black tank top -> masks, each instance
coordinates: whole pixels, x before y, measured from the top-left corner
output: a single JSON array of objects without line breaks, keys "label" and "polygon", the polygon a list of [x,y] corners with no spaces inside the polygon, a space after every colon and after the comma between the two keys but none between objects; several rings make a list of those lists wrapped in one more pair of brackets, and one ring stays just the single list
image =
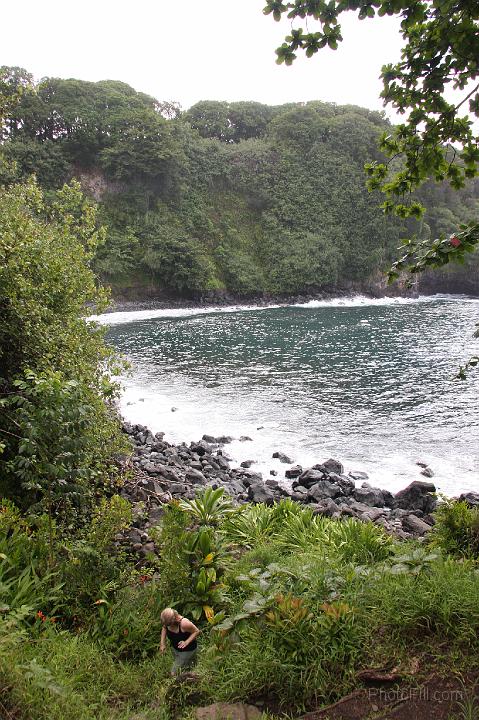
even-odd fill
[{"label": "black tank top", "polygon": [[191,633],[181,630],[181,626],[182,618],[179,623],[179,631],[177,632],[172,631],[168,628],[166,629],[167,635],[170,641],[173,648],[179,652],[186,652],[191,651],[197,649],[197,643],[196,639],[191,642],[186,648],[179,648],[178,645],[180,641],[186,641],[190,637]]}]

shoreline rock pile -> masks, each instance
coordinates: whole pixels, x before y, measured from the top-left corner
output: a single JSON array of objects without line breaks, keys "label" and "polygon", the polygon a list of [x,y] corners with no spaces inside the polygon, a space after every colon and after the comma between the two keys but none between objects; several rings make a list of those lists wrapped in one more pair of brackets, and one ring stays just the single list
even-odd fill
[{"label": "shoreline rock pile", "polygon": [[[388,532],[402,539],[423,537],[435,523],[432,515],[437,503],[434,484],[426,481],[414,481],[407,487],[394,495],[388,491],[373,487],[367,481],[367,474],[359,472],[345,473],[342,463],[332,459],[305,469],[298,465],[292,465],[285,471],[285,483],[271,477],[264,479],[261,473],[251,470],[247,461],[237,468],[231,467],[231,459],[223,447],[233,440],[229,436],[215,437],[206,435],[198,442],[171,444],[164,440],[164,433],[153,434],[146,426],[124,422],[123,428],[133,444],[132,467],[132,478],[125,483],[121,494],[131,502],[133,509],[133,526],[126,539],[136,554],[143,558],[155,553],[155,546],[149,535],[149,529],[158,524],[163,513],[163,505],[173,499],[194,498],[196,491],[204,487],[222,488],[238,503],[264,503],[269,505],[288,497],[297,502],[309,505],[315,513],[334,518],[351,517],[381,525]],[[273,455],[286,464],[292,462],[283,453],[277,452]],[[356,487],[356,482],[363,481],[360,487]],[[479,493],[475,499],[479,505]]]}]

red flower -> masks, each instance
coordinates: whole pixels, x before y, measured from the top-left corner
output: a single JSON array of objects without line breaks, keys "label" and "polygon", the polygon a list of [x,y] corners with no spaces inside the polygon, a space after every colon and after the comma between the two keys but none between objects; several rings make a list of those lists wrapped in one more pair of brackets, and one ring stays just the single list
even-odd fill
[{"label": "red flower", "polygon": [[461,245],[461,240],[455,236],[454,235],[451,239],[450,237],[450,243],[452,246],[457,248],[458,247]]},{"label": "red flower", "polygon": [[36,613],[36,617],[40,619],[43,623],[44,621],[45,623],[46,617],[41,610]]},{"label": "red flower", "polygon": [[139,582],[142,584],[146,583],[147,581],[151,580],[151,576],[147,575],[140,575],[139,578]]}]

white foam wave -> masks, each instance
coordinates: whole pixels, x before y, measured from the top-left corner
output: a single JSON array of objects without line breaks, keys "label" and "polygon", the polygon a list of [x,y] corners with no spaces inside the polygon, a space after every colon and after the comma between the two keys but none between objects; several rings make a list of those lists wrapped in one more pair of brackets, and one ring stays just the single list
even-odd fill
[{"label": "white foam wave", "polygon": [[373,298],[362,295],[358,295],[321,300],[312,300],[305,303],[292,303],[284,305],[275,304],[267,305],[235,305],[222,307],[186,308],[162,308],[105,313],[100,315],[92,315],[87,319],[103,325],[116,325],[159,318],[175,318],[192,317],[200,315],[260,311],[284,307],[298,307],[308,309],[312,309],[324,307],[346,307],[406,305],[422,302],[432,302],[438,300],[463,301],[479,302],[477,299],[469,299],[459,295],[439,295],[421,296],[414,298],[391,297]]}]

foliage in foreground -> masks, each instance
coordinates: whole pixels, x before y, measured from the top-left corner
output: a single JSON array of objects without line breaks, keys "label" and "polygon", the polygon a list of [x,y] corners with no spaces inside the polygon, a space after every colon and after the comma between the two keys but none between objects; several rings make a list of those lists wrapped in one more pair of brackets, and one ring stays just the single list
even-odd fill
[{"label": "foliage in foreground", "polygon": [[[425,209],[412,193],[427,180],[447,181],[455,191],[465,186],[467,179],[476,177],[479,170],[479,152],[474,121],[479,115],[479,85],[475,83],[479,74],[477,59],[477,25],[479,18],[478,5],[464,0],[448,0],[444,2],[399,0],[393,3],[387,0],[330,3],[330,5],[266,0],[265,14],[271,14],[278,22],[285,13],[291,21],[291,32],[277,51],[277,62],[291,65],[300,49],[310,58],[325,46],[336,50],[342,40],[340,20],[344,12],[358,12],[358,20],[395,15],[401,20],[401,32],[404,42],[400,61],[382,66],[383,89],[381,97],[406,119],[396,126],[382,133],[379,146],[389,159],[380,161],[373,159],[366,165],[369,190],[382,190],[385,197],[382,207],[387,214],[392,212],[401,217],[421,217]],[[474,251],[479,241],[479,226],[476,216],[470,224],[462,222],[450,238],[424,239],[413,237],[403,241],[403,255],[389,270],[389,281],[396,279],[403,270],[418,274],[428,267],[437,268],[446,264],[452,259],[464,263],[464,253]],[[296,24],[306,20],[306,30]],[[446,93],[446,88],[455,89],[455,94]],[[314,23],[308,28],[308,19]]]},{"label": "foliage in foreground", "polygon": [[[246,506],[231,514],[222,502],[208,503],[204,493],[191,506],[171,503],[155,536],[161,553],[158,565],[136,568],[111,545],[118,529],[129,522],[121,502],[112,499],[68,546],[59,545],[51,573],[32,585],[25,580],[25,568],[31,566],[37,575],[48,562],[45,524],[27,522],[10,504],[3,505],[0,554],[2,618],[0,622],[0,668],[9,704],[19,710],[19,717],[125,719],[139,712],[143,718],[189,716],[188,701],[169,691],[170,658],[158,653],[161,608],[173,604],[185,615],[197,607],[201,612],[200,654],[197,669],[201,682],[201,702],[224,700],[252,701],[261,698],[290,713],[333,700],[355,687],[355,674],[360,668],[398,662],[414,648],[414,655],[434,652],[435,645],[447,641],[450,651],[460,654],[464,648],[479,649],[479,575],[474,559],[455,561],[436,535],[432,548],[411,542],[395,542],[376,526],[350,520],[344,523],[313,516],[310,510],[286,500],[273,506]],[[203,612],[205,589],[197,586],[203,570],[214,570],[212,614]],[[198,511],[209,506],[211,524],[198,524]],[[89,593],[78,593],[82,583],[91,584]],[[12,581],[18,591],[17,601],[12,600]]]},{"label": "foliage in foreground", "polygon": [[76,509],[69,517],[78,519],[78,513],[96,484],[107,484],[114,471],[112,457],[124,447],[110,402],[115,394],[115,385],[108,378],[117,371],[118,363],[103,341],[103,331],[86,317],[105,305],[107,296],[98,287],[89,264],[104,235],[97,227],[94,208],[83,198],[77,182],[64,187],[48,206],[40,188],[33,182],[0,190],[0,454],[1,465],[0,491],[3,495],[13,497],[25,507],[38,504],[39,513],[46,509],[51,517],[54,507],[62,506],[62,516],[67,522],[66,502]]},{"label": "foliage in foreground", "polygon": [[471,507],[464,501],[458,502],[451,500],[447,500],[438,507],[436,514],[436,522],[432,534],[432,543],[440,547],[453,556],[460,557],[479,558],[479,506]]}]

